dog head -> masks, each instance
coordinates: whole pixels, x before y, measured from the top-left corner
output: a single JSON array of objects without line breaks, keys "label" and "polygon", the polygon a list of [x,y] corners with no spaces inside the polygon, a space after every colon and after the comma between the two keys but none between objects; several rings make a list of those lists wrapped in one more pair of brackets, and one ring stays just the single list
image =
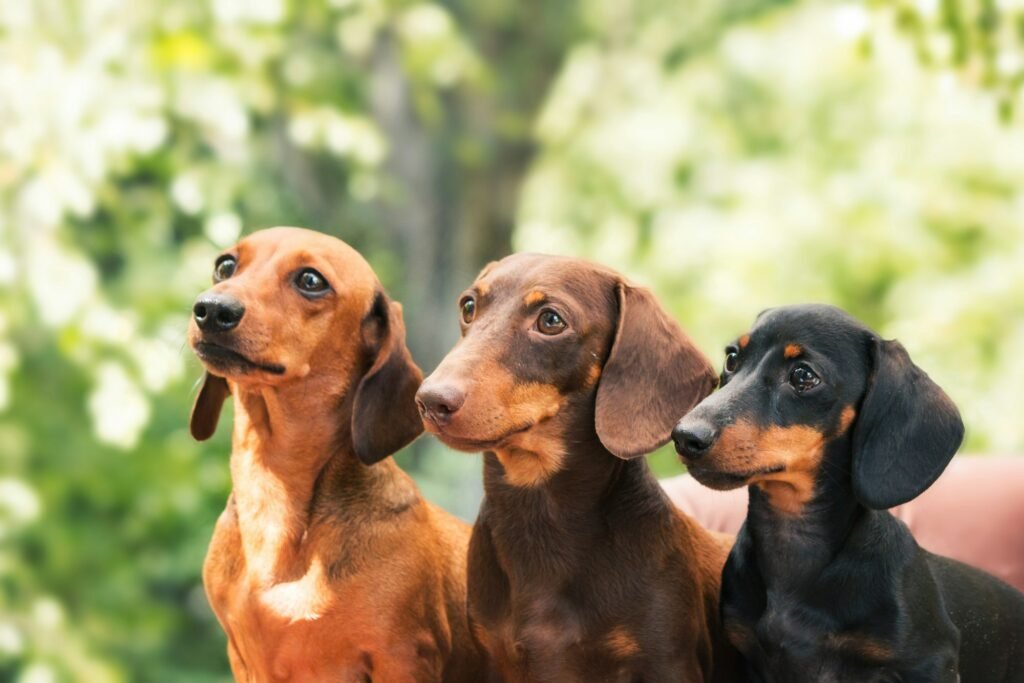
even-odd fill
[{"label": "dog head", "polygon": [[814,495],[825,469],[833,480],[848,480],[857,499],[870,508],[885,509],[919,496],[941,473],[962,442],[963,425],[954,403],[910,358],[899,342],[883,340],[844,312],[831,306],[805,305],[772,309],[760,315],[751,331],[728,346],[719,389],[680,421],[672,434],[678,450],[693,476],[711,488],[728,489],[750,484],[761,487],[775,507],[795,515]]},{"label": "dog head", "polygon": [[712,389],[715,379],[709,363],[646,289],[635,287],[611,270],[577,259],[519,253],[487,266],[459,300],[462,338],[420,388],[416,398],[427,429],[448,445],[464,451],[494,451],[504,468],[506,480],[516,486],[538,486],[561,469],[571,445],[598,441],[611,453],[623,459],[638,457],[667,442],[678,411],[689,408]]},{"label": "dog head", "polygon": [[356,454],[366,462],[375,462],[410,442],[422,429],[413,398],[422,376],[405,347],[401,306],[389,300],[369,265],[355,250],[336,238],[300,228],[275,228],[254,233],[220,255],[214,264],[213,286],[196,299],[189,328],[189,343],[207,371],[191,417],[191,432],[200,441],[213,435],[222,404],[232,386],[241,391],[280,388],[305,383],[322,394],[310,400],[339,401],[354,391],[351,428]]}]

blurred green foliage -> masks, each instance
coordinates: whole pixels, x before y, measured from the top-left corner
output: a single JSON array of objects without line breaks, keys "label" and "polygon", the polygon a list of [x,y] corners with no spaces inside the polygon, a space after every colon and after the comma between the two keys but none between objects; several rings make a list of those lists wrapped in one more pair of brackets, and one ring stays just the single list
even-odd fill
[{"label": "blurred green foliage", "polygon": [[[407,309],[411,346],[428,370],[455,338],[454,295],[485,262],[515,248],[582,254],[615,266],[651,285],[712,357],[766,306],[817,299],[842,305],[889,336],[898,336],[963,408],[973,449],[1024,448],[1019,389],[1024,380],[1024,156],[1024,138],[1011,121],[1021,96],[1023,8],[1018,1],[877,0],[863,5],[776,0],[627,0],[529,1],[245,0],[9,0],[0,11],[0,681],[212,681],[228,679],[223,637],[205,602],[198,574],[211,530],[229,492],[227,429],[205,445],[191,442],[184,427],[198,368],[184,342],[189,303],[207,285],[214,256],[246,230],[277,224],[302,224],[338,235],[362,250]],[[470,518],[479,499],[479,461],[424,440],[400,457],[431,498]],[[670,452],[651,456],[660,473],[679,471]]]}]

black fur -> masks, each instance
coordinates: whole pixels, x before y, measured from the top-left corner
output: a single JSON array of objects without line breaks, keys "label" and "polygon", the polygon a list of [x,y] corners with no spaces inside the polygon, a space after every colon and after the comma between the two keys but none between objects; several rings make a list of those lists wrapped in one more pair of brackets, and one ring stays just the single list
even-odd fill
[{"label": "black fur", "polygon": [[[764,683],[791,683],[833,681],[1012,683],[1024,682],[1024,594],[978,570],[920,549],[905,525],[883,509],[915,497],[934,482],[962,442],[963,426],[953,402],[909,358],[898,342],[883,340],[839,309],[825,306],[795,306],[771,310],[759,317],[751,333],[726,350],[735,353],[721,379],[722,388],[699,405],[678,424],[674,436],[693,476],[715,489],[749,485],[749,514],[724,569],[721,608],[728,634],[745,659],[747,679]],[[797,505],[780,505],[772,496],[785,491],[796,464],[772,449],[799,434],[813,445],[816,432],[822,436],[811,461],[808,490]],[[810,369],[821,382],[801,391],[797,365]]]}]

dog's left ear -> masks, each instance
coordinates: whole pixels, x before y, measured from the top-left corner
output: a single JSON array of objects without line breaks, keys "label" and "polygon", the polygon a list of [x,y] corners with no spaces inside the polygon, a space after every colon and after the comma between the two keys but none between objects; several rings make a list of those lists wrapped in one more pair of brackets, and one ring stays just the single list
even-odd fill
[{"label": "dog's left ear", "polygon": [[854,494],[866,506],[873,509],[888,509],[917,497],[939,477],[961,444],[964,434],[964,426],[957,408],[948,395],[911,361],[904,347],[898,341],[887,341],[872,337],[868,342],[873,369],[853,433],[852,479]]},{"label": "dog's left ear", "polygon": [[618,324],[613,344],[601,375],[597,391],[595,421],[597,434],[605,448],[620,458],[629,459],[649,453],[667,442],[677,421],[712,391],[717,382],[714,370],[704,355],[660,306],[650,291],[619,282],[616,287],[619,309]]},{"label": "dog's left ear", "polygon": [[202,384],[193,406],[190,417],[190,431],[194,439],[198,441],[204,441],[212,437],[216,430],[223,403],[230,394],[226,379],[213,375],[207,371],[204,375]]},{"label": "dog's left ear", "polygon": [[378,292],[371,310],[363,324],[364,337],[375,350],[374,362],[360,381],[355,395],[352,418],[353,443],[356,455],[366,464],[373,464],[399,450],[414,440],[423,430],[422,420],[415,403],[415,395],[422,381],[422,373],[413,360],[405,344],[405,333],[401,305],[390,301],[383,292]]}]

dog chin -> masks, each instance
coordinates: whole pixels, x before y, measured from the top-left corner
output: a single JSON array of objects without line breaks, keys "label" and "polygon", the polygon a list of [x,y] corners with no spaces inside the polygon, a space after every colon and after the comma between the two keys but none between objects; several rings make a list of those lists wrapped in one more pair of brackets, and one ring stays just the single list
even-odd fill
[{"label": "dog chin", "polygon": [[501,436],[491,439],[467,438],[438,427],[426,419],[424,422],[426,430],[446,445],[455,450],[471,453],[496,450],[504,446],[513,438],[527,432],[533,425],[529,425],[525,427],[512,430]]},{"label": "dog chin", "polygon": [[492,450],[501,445],[502,440],[488,440],[468,439],[449,434],[434,428],[428,428],[428,431],[433,434],[443,443],[453,449],[458,451],[471,453]]},{"label": "dog chin", "polygon": [[739,488],[747,485],[750,480],[750,476],[746,473],[740,473],[740,474],[706,468],[696,465],[689,465],[687,469],[689,474],[695,478],[698,482],[707,487],[716,490],[724,491]]},{"label": "dog chin", "polygon": [[203,366],[210,374],[227,379],[236,380],[252,374],[257,371],[251,365],[227,361],[207,359],[203,358],[201,362]]},{"label": "dog chin", "polygon": [[203,364],[212,374],[231,379],[246,379],[256,375],[268,375],[279,377],[285,374],[285,367],[278,364],[257,362],[227,347],[202,341],[193,343],[193,350]]}]

